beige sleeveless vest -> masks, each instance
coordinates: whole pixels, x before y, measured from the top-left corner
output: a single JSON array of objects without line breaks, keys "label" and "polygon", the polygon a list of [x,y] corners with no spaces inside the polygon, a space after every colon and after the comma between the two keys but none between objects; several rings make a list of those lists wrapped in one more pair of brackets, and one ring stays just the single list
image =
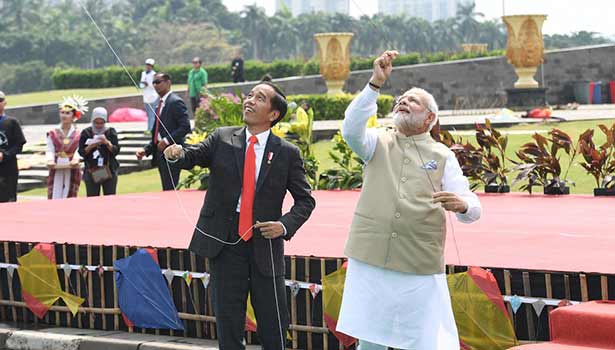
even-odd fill
[{"label": "beige sleeveless vest", "polygon": [[428,133],[411,137],[407,137],[393,131],[385,131],[379,135],[375,151],[372,157],[365,167],[363,187],[354,215],[344,253],[350,257],[375,266],[407,273],[422,274],[435,274],[444,272],[444,259],[443,254],[446,229],[445,213],[441,205],[432,203],[433,185],[436,191],[440,191],[446,159],[450,152],[447,147],[433,140]]}]

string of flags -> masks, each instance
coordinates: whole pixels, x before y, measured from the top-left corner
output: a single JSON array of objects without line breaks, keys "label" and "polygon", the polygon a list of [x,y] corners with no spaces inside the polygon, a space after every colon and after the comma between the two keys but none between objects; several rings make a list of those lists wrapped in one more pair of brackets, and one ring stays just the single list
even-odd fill
[{"label": "string of flags", "polygon": [[[203,272],[195,272],[166,269],[161,269],[161,272],[164,276],[169,286],[175,277],[180,277],[190,286],[193,280],[198,280],[202,283],[204,288],[207,289],[209,285],[210,279],[209,273]],[[95,272],[101,275],[105,272],[110,271],[114,271],[113,267],[98,265],[97,266],[91,265],[60,264],[56,266],[69,276],[72,271],[77,271],[85,278],[89,272]],[[320,284],[291,280],[285,280],[286,286],[290,288],[291,294],[296,297],[302,288],[309,291],[313,298],[316,298],[318,294],[322,291],[322,285]],[[15,271],[19,268],[19,264],[0,263],[0,269],[6,269],[10,278],[12,278]]]},{"label": "string of flags", "polygon": [[503,296],[504,300],[510,303],[514,315],[517,313],[522,304],[528,304],[532,305],[533,310],[538,317],[540,316],[545,306],[554,306],[559,307],[572,305],[580,303],[577,301],[572,301],[559,299],[545,298],[527,297],[515,295],[511,296]]},{"label": "string of flags", "polygon": [[[531,304],[538,317],[546,306],[561,306],[578,304],[578,301],[571,301],[559,299],[545,298],[527,297],[515,295],[505,295],[503,297],[506,302],[510,303],[513,313],[516,313],[522,304]],[[204,288],[208,288],[210,280],[210,274],[203,272],[195,272],[166,269],[160,270],[170,285],[175,277],[181,277],[189,286],[194,279],[198,280],[202,283]],[[71,271],[75,270],[83,274],[90,272],[95,272],[101,275],[107,271],[113,271],[113,267],[98,265],[89,265],[59,264],[58,268],[62,269],[66,275],[70,275]],[[290,288],[291,294],[296,297],[301,289],[308,289],[314,299],[322,290],[322,285],[320,284],[291,280],[285,280],[286,286]],[[0,269],[6,269],[11,279],[19,266],[18,264],[0,263]]]}]

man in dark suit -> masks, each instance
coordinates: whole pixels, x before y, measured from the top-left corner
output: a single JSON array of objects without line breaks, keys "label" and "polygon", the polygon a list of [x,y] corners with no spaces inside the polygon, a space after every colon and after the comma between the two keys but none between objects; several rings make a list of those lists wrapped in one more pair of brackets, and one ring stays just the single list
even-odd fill
[{"label": "man in dark suit", "polygon": [[188,112],[184,101],[176,94],[171,89],[171,77],[166,73],[159,73],[154,76],[153,85],[160,98],[156,110],[156,119],[151,131],[151,142],[143,148],[136,152],[136,156],[140,160],[145,156],[153,155],[152,165],[158,167],[162,185],[164,191],[173,190],[177,185],[179,180],[181,169],[176,167],[171,167],[170,174],[168,164],[163,154],[164,151],[171,143],[184,144],[185,137],[191,130]]},{"label": "man in dark suit", "polygon": [[[180,146],[173,145],[164,152],[168,160],[185,169],[189,169],[197,165],[210,168],[209,186],[189,249],[199,255],[209,258],[211,263],[211,281],[220,349],[225,350],[244,349],[243,341],[247,298],[249,291],[257,322],[257,331],[264,350],[279,350],[284,348],[289,321],[285,291],[284,240],[290,240],[310,215],[315,205],[306,177],[299,149],[295,146],[271,133],[270,129],[286,114],[287,108],[285,97],[274,84],[263,82],[254,87],[243,103],[243,117],[246,127],[231,127],[219,128],[200,144],[184,149]],[[287,214],[282,215],[282,204],[288,190],[291,194],[295,203]]]}]

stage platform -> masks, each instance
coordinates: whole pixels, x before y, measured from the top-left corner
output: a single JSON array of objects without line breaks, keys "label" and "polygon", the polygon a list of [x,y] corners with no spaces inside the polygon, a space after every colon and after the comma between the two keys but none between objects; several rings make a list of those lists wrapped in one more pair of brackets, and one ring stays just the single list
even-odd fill
[{"label": "stage platform", "polygon": [[[557,196],[532,195],[514,193],[501,195],[479,195],[484,209],[482,218],[474,224],[458,223],[454,215],[450,216],[454,231],[449,224],[446,250],[446,263],[453,265],[548,271],[562,271],[615,274],[612,255],[615,250],[615,199],[579,195]],[[0,204],[0,241],[73,243],[77,244],[172,248],[187,248],[204,196],[204,191],[179,191],[90,198]],[[286,247],[286,255],[342,258],[344,246],[355,205],[359,195],[359,191],[315,191],[316,207],[311,218]],[[289,196],[284,206],[289,207],[293,201]],[[457,243],[460,259],[458,259],[453,238]]]},{"label": "stage platform", "polygon": [[[186,251],[205,193],[197,191],[179,191],[90,198],[0,204],[0,264],[7,265],[0,270],[0,320],[68,327],[91,328],[110,331],[131,330],[121,319],[114,288],[114,274],[109,269],[103,273],[65,273],[63,264],[113,267],[113,262],[135,252],[138,247],[156,247],[161,269],[173,269],[175,276],[182,276],[185,270],[201,275],[208,272],[207,261]],[[511,305],[506,304],[519,340],[549,340],[548,311],[536,316],[532,304],[542,299],[548,302],[546,310],[550,310],[562,300],[582,301],[612,299],[615,294],[615,268],[612,257],[615,246],[615,199],[576,195],[557,197],[514,193],[510,194],[479,195],[483,206],[483,216],[477,223],[460,224],[452,214],[449,221],[446,251],[447,273],[464,272],[469,265],[491,269],[503,296],[523,296],[521,308],[513,316]],[[312,296],[309,287],[322,283],[322,277],[339,269],[345,258],[343,251],[354,209],[359,196],[359,191],[315,191],[316,209],[308,222],[286,246],[286,283],[302,282],[303,286],[295,296],[287,287],[293,349],[338,349],[338,343],[328,330],[324,321],[322,292]],[[22,302],[19,281],[8,273],[8,264],[14,264],[38,242],[54,242],[61,285],[64,290],[75,288],[78,296],[87,296],[90,308],[82,310],[90,317],[71,318],[65,309],[54,309],[42,320],[36,320]],[[175,335],[212,339],[216,337],[210,290],[199,282],[188,285],[179,277],[172,280],[171,293],[187,331]],[[174,335],[173,331],[158,331],[134,328],[135,332]],[[248,343],[253,343],[256,336],[248,331]],[[290,196],[285,204],[287,210],[292,203]],[[460,258],[456,253],[456,240]]]}]

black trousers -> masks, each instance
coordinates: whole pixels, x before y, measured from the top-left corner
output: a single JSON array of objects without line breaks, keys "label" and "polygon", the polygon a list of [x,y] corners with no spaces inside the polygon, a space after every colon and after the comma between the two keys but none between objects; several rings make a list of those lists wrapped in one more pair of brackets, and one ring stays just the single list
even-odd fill
[{"label": "black trousers", "polygon": [[13,172],[0,175],[0,203],[7,202],[15,202],[17,199],[18,174],[17,169]]},{"label": "black trousers", "polygon": [[[284,276],[272,277],[267,277],[260,273],[255,261],[252,241],[246,242],[242,240],[238,245],[226,245],[215,258],[210,259],[212,295],[220,350],[240,350],[245,349],[243,342],[245,331],[246,309],[248,293],[254,310],[257,322],[257,331],[263,350],[285,350],[286,336],[289,322],[289,318],[286,301],[286,293]],[[233,233],[228,240],[233,242],[238,239],[237,229],[238,214],[230,227]]]},{"label": "black trousers", "polygon": [[86,168],[83,175],[83,180],[86,186],[86,193],[87,197],[100,196],[101,189],[102,187],[103,195],[115,195],[117,186],[118,178],[117,172],[113,172],[112,178],[102,183],[95,183],[92,178],[90,173]]},{"label": "black trousers", "polygon": [[[158,169],[160,177],[163,190],[164,191],[174,190],[178,185],[179,180],[181,171],[181,168],[174,166],[174,164],[167,162],[162,152],[158,151],[157,155]],[[170,167],[170,172],[168,171]]]},{"label": "black trousers", "polygon": [[195,96],[197,97],[190,97],[191,109],[194,116],[194,114],[196,110],[198,106],[199,108],[200,102],[200,96]]}]

